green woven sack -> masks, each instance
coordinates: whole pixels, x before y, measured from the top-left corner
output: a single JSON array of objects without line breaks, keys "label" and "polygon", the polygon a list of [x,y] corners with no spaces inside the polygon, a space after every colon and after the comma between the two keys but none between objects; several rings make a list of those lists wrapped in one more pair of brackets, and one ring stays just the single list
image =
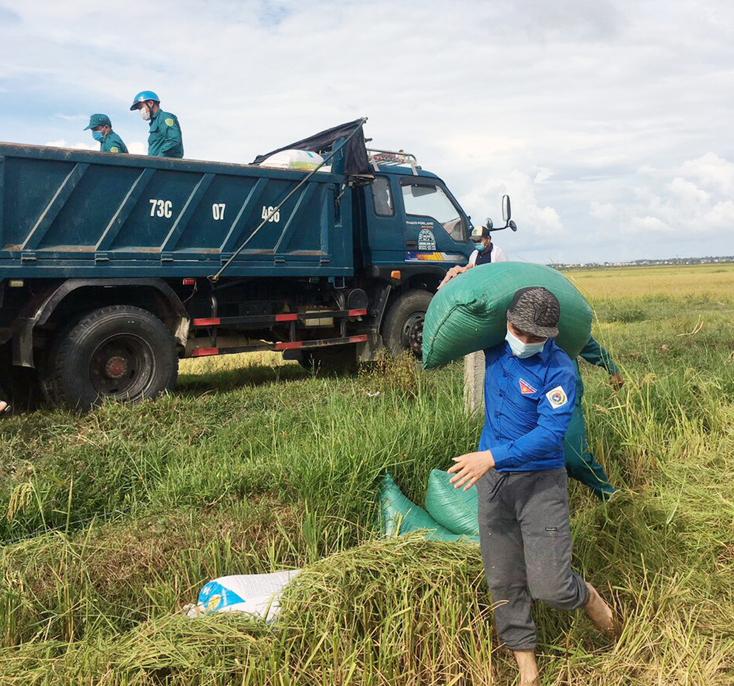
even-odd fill
[{"label": "green woven sack", "polygon": [[591,331],[592,311],[585,299],[568,280],[557,270],[541,265],[517,262],[499,262],[475,267],[453,279],[443,286],[432,299],[426,314],[423,331],[423,368],[428,370],[466,355],[501,343],[506,334],[506,311],[516,291],[525,287],[542,286],[554,293],[560,302],[561,316],[558,326],[559,332],[556,342],[571,358],[575,358],[588,341]]},{"label": "green woven sack", "polygon": [[429,514],[440,524],[453,533],[477,537],[479,533],[478,524],[478,504],[477,491],[474,486],[466,491],[460,488],[456,489],[449,481],[452,475],[445,471],[435,469],[430,473],[425,504]]},{"label": "green woven sack", "polygon": [[478,537],[464,536],[456,534],[443,527],[422,508],[411,502],[400,490],[390,475],[386,473],[381,484],[379,506],[380,520],[379,524],[383,534],[387,536],[393,536],[402,535],[416,531],[425,530],[427,540],[474,542],[478,542]]}]

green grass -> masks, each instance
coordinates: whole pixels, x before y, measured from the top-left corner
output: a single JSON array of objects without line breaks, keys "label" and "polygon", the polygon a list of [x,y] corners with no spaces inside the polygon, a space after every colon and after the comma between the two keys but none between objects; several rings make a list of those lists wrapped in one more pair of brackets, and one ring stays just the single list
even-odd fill
[{"label": "green grass", "polygon": [[[456,684],[513,683],[514,668],[492,634],[491,610],[477,547],[425,541],[416,536],[380,541],[373,525],[380,476],[388,469],[409,498],[421,503],[431,468],[447,468],[452,457],[475,447],[481,423],[463,414],[461,365],[418,375],[403,362],[365,370],[355,377],[323,379],[271,358],[224,359],[184,365],[179,392],[139,406],[108,405],[83,416],[59,410],[12,416],[0,426],[0,684],[204,685],[241,684]],[[595,334],[624,369],[625,388],[613,392],[603,371],[584,365],[589,443],[620,490],[608,504],[597,503],[579,484],[570,487],[575,565],[613,601],[626,627],[615,646],[594,632],[585,617],[537,608],[543,684],[728,685],[734,683],[734,306],[718,296],[720,274],[696,272],[697,288],[678,295],[618,293],[605,284],[596,301]],[[234,615],[189,620],[177,613],[209,579],[226,574],[255,573],[306,567],[284,597],[282,618],[273,626]]]}]

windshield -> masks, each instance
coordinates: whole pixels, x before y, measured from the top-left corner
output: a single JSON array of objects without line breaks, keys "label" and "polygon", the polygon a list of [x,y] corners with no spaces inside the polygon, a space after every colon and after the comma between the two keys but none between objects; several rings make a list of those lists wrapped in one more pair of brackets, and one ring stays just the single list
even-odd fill
[{"label": "windshield", "polygon": [[466,229],[458,209],[440,186],[436,185],[404,185],[402,188],[404,205],[407,214],[432,218],[443,227],[454,241],[467,241]]}]

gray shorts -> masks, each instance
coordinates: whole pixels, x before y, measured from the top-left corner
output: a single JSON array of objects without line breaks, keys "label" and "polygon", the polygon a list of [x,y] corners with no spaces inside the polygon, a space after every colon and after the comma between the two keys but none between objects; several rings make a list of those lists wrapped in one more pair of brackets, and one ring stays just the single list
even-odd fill
[{"label": "gray shorts", "polygon": [[555,609],[574,610],[584,605],[587,599],[588,591],[583,579],[570,568],[572,543],[570,530],[566,470],[562,469],[524,472],[498,472],[492,469],[477,482],[480,543],[485,573],[495,608],[495,619],[499,638],[510,650],[534,650],[537,642],[536,628],[531,615],[532,601],[538,600]]}]

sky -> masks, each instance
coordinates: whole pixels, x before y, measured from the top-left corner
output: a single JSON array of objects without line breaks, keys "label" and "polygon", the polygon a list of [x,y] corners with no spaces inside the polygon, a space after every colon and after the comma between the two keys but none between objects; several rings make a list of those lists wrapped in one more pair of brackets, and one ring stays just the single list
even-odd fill
[{"label": "sky", "polygon": [[90,113],[107,113],[132,152],[145,153],[148,127],[129,107],[136,92],[148,89],[158,92],[163,109],[179,116],[188,158],[245,163],[260,154],[348,120],[368,116],[365,132],[374,148],[411,151],[425,169],[441,176],[476,225],[489,217],[501,224],[501,195],[510,194],[517,233],[499,232],[494,239],[513,259],[541,262],[621,261],[681,256],[734,255],[734,138],[731,134],[734,97],[734,4],[729,0],[451,0],[206,0],[131,0],[95,5],[87,0],[0,0],[0,141],[97,149],[86,126]]}]

